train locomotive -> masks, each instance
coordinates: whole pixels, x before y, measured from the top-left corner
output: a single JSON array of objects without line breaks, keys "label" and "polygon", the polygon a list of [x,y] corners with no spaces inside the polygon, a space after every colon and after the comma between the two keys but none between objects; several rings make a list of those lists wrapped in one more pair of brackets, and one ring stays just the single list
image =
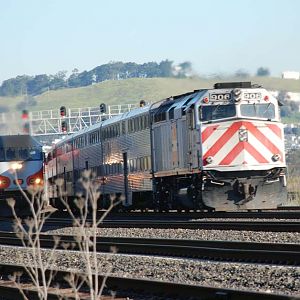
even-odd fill
[{"label": "train locomotive", "polygon": [[144,105],[131,111],[101,122],[67,137],[56,144],[48,156],[47,165],[47,176],[49,180],[49,195],[52,205],[59,207],[59,197],[54,179],[63,178],[65,192],[71,204],[81,188],[78,180],[83,170],[90,169],[94,172],[101,183],[101,204],[111,195],[124,195],[121,209],[152,209],[161,211],[176,210],[203,210],[228,211],[258,209],[274,209],[282,205],[286,199],[286,168],[284,146],[283,125],[280,120],[279,103],[266,89],[248,82],[216,83],[213,89],[202,89],[164,99],[155,103]]},{"label": "train locomotive", "polygon": [[31,136],[29,135],[8,135],[0,137],[0,197],[1,205],[0,216],[12,216],[12,210],[7,203],[7,199],[12,198],[15,200],[15,210],[17,215],[28,215],[30,211],[29,205],[20,189],[31,199],[31,195],[29,192],[29,186],[40,186],[42,189],[44,182],[44,174],[43,170],[44,160],[42,148],[42,145]]}]

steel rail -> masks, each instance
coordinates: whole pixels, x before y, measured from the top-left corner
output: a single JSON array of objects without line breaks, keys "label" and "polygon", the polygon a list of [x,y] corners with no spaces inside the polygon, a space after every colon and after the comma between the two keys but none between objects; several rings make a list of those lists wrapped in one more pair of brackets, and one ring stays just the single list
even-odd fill
[{"label": "steel rail", "polygon": [[[180,228],[187,229],[222,230],[254,231],[275,232],[300,232],[300,219],[296,221],[281,220],[277,221],[271,220],[266,221],[258,220],[248,221],[250,220],[232,220],[228,219],[224,220],[183,220],[157,219],[106,219],[98,226],[101,228],[149,228],[172,229],[176,229]],[[43,228],[44,231],[68,226],[73,227],[73,220],[70,218],[51,218],[47,220]],[[13,219],[7,220],[0,222],[0,229],[3,230],[12,231]]]},{"label": "steel rail", "polygon": [[[300,244],[263,243],[228,241],[209,241],[181,239],[167,239],[111,237],[98,237],[96,243],[97,251],[108,252],[114,247],[118,253],[168,256],[204,259],[224,261],[267,263],[283,265],[300,265]],[[0,245],[13,246],[23,246],[20,240],[14,233],[0,232]],[[73,245],[72,250],[79,250],[76,241],[76,237],[62,235],[57,249],[65,249],[66,245]],[[53,249],[54,245],[54,239],[51,235],[41,234],[40,237],[41,247],[49,249]]]},{"label": "steel rail", "polygon": [[182,228],[186,229],[227,230],[240,230],[252,231],[291,232],[300,232],[300,221],[291,222],[283,221],[214,221],[188,221],[146,220],[119,220],[121,221],[113,220],[103,220],[105,221],[98,226],[104,228],[152,228],[171,229],[175,229]]},{"label": "steel rail", "polygon": [[[280,210],[260,211],[246,211],[224,212],[180,212],[175,211],[163,212],[156,212],[152,211],[144,212],[137,211],[123,212],[113,212],[109,213],[107,217],[108,219],[119,218],[157,218],[157,219],[164,218],[170,219],[174,218],[185,219],[191,219],[214,218],[223,218],[227,219],[234,218],[244,218],[283,219],[300,219],[300,206],[298,207],[288,208]],[[101,215],[101,212],[98,213]]]}]

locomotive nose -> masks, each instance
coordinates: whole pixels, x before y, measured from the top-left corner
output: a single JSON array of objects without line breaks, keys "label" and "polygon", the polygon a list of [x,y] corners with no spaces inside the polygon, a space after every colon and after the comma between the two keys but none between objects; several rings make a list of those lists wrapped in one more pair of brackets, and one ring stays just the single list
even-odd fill
[{"label": "locomotive nose", "polygon": [[219,125],[211,125],[206,127],[202,133],[203,165],[204,169],[215,168],[237,170],[242,169],[247,170],[251,168],[260,168],[269,165],[271,169],[274,165],[284,164],[284,159],[282,153],[284,153],[283,139],[281,135],[281,128],[276,125],[267,123],[262,121],[246,121],[227,122]]}]

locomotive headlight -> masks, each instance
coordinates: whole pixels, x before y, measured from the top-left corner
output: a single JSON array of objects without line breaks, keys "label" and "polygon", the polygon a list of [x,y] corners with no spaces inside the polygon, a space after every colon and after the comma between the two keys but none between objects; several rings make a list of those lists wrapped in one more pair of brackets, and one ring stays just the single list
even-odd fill
[{"label": "locomotive headlight", "polygon": [[11,169],[16,170],[18,170],[22,168],[22,164],[17,162],[15,162],[11,164]]},{"label": "locomotive headlight", "polygon": [[280,154],[274,154],[272,157],[272,159],[274,162],[280,160],[281,156]]},{"label": "locomotive headlight", "polygon": [[213,162],[213,157],[212,156],[208,156],[206,159],[206,161],[209,165],[210,164]]}]

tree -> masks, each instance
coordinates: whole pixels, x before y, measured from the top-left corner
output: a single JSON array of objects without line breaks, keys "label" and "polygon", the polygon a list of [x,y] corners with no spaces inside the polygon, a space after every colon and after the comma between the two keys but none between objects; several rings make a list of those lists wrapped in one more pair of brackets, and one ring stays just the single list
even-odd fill
[{"label": "tree", "polygon": [[160,76],[163,77],[172,77],[173,75],[172,67],[173,61],[169,61],[168,59],[165,60],[160,62],[159,66],[160,72]]},{"label": "tree", "polygon": [[262,67],[260,67],[257,69],[256,76],[270,76],[270,72],[268,68]]},{"label": "tree", "polygon": [[26,76],[28,75],[23,75],[21,76],[17,76],[16,78],[12,78],[4,81],[3,82],[0,88],[0,95],[3,96],[15,96],[20,95],[27,94],[27,86],[28,82],[34,77]]},{"label": "tree", "polygon": [[27,93],[30,95],[35,95],[40,94],[45,91],[46,91],[49,85],[49,82],[50,78],[45,74],[41,74],[35,76],[27,82]]},{"label": "tree", "polygon": [[191,62],[186,61],[184,62],[179,64],[178,67],[178,72],[177,76],[181,78],[185,78],[189,76],[190,76],[192,70],[192,66]]},{"label": "tree", "polygon": [[76,68],[75,67],[72,71],[72,73],[67,80],[67,83],[69,87],[79,87],[80,85],[80,80],[78,76],[79,74],[79,70]]},{"label": "tree", "polygon": [[62,88],[67,86],[66,81],[66,75],[67,71],[60,71],[54,75],[51,75],[50,77],[50,81],[49,83],[50,89],[56,90],[57,89]]}]

